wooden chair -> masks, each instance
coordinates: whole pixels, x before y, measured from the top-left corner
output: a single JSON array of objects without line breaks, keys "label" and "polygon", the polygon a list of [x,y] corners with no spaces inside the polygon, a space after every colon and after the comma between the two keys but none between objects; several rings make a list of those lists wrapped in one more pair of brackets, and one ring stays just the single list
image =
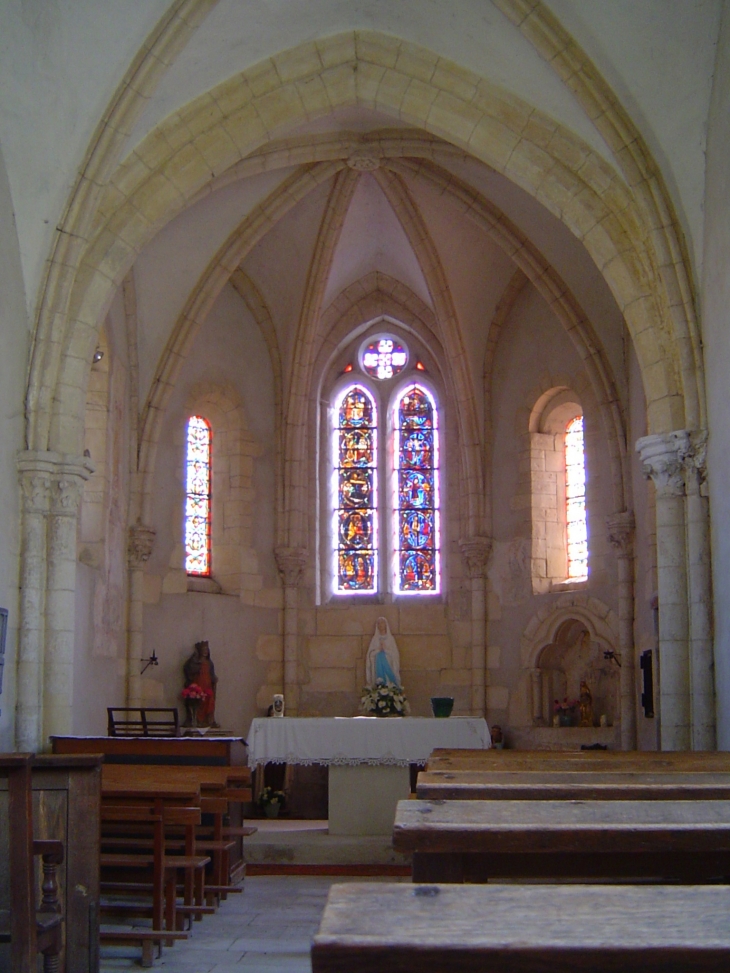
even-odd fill
[{"label": "wooden chair", "polygon": [[554,971],[602,973],[721,973],[730,965],[730,889],[726,886],[679,887],[659,886],[494,885],[482,886],[371,884],[333,885],[312,948],[312,973],[438,973],[453,971],[460,973],[550,973]]},{"label": "wooden chair", "polygon": [[108,737],[179,737],[179,715],[176,708],[152,708],[108,707]]},{"label": "wooden chair", "polygon": [[[62,918],[58,894],[57,871],[63,860],[63,844],[57,840],[33,841],[31,772],[33,754],[5,754],[0,757],[0,775],[8,780],[8,801],[9,841],[8,858],[10,877],[10,902],[9,931],[0,931],[0,942],[10,942],[13,973],[36,973],[38,952],[42,953],[44,973],[56,973],[59,969],[62,946]],[[41,906],[37,910],[33,856],[41,856],[43,873],[42,896]]]}]

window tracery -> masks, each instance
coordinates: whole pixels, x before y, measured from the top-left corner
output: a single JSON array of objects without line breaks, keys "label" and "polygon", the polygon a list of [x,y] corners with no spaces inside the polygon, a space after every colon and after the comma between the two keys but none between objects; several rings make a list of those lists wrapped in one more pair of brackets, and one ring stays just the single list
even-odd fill
[{"label": "window tracery", "polygon": [[432,398],[422,386],[414,384],[401,395],[397,404],[394,426],[394,453],[397,480],[395,520],[397,524],[395,590],[399,592],[434,592],[438,590],[439,525],[438,470],[438,413]]},{"label": "window tracery", "polygon": [[185,567],[188,574],[198,576],[211,576],[211,460],[212,436],[210,424],[202,416],[192,416],[187,423],[186,478],[185,529]]},{"label": "window tracery", "polygon": [[585,580],[588,574],[587,567],[588,554],[586,508],[586,483],[584,441],[583,416],[579,415],[567,424],[565,435],[566,528],[568,579],[574,581]]},{"label": "window tracery", "polygon": [[377,412],[373,397],[360,384],[346,390],[341,398],[337,412],[337,426],[335,435],[337,490],[337,502],[335,517],[337,590],[343,592],[375,592],[377,588]]}]

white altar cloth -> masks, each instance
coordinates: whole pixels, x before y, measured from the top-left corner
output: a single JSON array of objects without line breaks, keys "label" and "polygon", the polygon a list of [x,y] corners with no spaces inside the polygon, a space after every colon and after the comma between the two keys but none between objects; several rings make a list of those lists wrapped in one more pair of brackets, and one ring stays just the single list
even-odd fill
[{"label": "white altar cloth", "polygon": [[317,764],[341,766],[364,764],[375,765],[406,766],[412,763],[425,763],[434,748],[465,748],[484,749],[490,747],[490,736],[484,718],[454,717],[443,719],[410,717],[400,718],[356,717],[352,718],[312,718],[268,717],[253,719],[247,738],[249,766],[270,762],[306,765]]}]

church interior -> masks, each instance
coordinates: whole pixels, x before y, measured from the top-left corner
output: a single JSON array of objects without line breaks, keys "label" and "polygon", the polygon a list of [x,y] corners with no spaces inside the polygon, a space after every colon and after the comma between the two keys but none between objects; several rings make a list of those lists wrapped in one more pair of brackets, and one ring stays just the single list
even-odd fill
[{"label": "church interior", "polygon": [[[198,705],[181,691],[201,682],[203,722],[239,740],[282,699],[285,720],[362,716],[364,686],[401,688],[410,721],[431,718],[433,698],[453,699],[453,721],[481,720],[506,751],[704,752],[730,750],[730,443],[727,372],[730,361],[730,11],[726,0],[309,0],[106,0],[2,0],[0,26],[0,752],[48,754],[53,737],[104,737],[110,707],[178,709],[181,723],[196,725]],[[388,641],[377,660],[370,650],[379,628]]]}]

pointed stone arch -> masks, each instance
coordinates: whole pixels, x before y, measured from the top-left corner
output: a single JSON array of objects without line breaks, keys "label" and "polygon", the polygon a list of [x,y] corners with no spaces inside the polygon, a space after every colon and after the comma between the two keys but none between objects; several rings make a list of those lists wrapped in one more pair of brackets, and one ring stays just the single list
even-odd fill
[{"label": "pointed stone arch", "polygon": [[[330,113],[335,108],[359,105],[389,114],[445,139],[499,171],[543,203],[581,239],[606,278],[624,314],[635,343],[646,390],[650,428],[655,432],[680,427],[697,414],[697,378],[686,355],[691,343],[682,310],[666,280],[657,271],[664,256],[656,251],[653,229],[632,204],[640,187],[629,188],[618,174],[579,139],[516,98],[435,54],[390,36],[356,30],[310,43],[280,54],[227,81],[163,121],[118,168],[100,207],[96,234],[87,245],[79,269],[70,270],[64,286],[71,290],[70,301],[49,309],[52,326],[42,339],[58,351],[64,364],[56,382],[54,369],[36,367],[31,380],[30,439],[69,452],[78,451],[79,421],[88,353],[110,294],[146,241],[216,177],[278,135],[285,127]],[[48,422],[51,398],[55,418]]]}]

